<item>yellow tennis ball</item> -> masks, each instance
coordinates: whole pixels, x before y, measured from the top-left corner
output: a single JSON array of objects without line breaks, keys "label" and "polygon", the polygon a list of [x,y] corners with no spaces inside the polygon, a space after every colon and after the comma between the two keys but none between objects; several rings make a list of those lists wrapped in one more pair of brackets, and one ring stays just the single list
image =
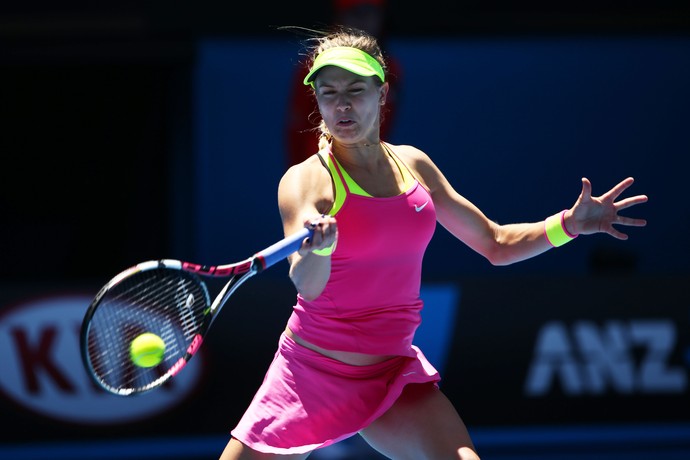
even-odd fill
[{"label": "yellow tennis ball", "polygon": [[157,365],[163,360],[165,349],[165,343],[161,337],[153,333],[147,332],[138,336],[131,342],[130,351],[130,356],[133,363],[140,367],[149,368]]}]

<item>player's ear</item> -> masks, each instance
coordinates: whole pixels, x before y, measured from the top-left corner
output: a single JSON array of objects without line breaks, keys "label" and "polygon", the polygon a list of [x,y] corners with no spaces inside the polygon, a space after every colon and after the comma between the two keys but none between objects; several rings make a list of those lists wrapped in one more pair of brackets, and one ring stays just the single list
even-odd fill
[{"label": "player's ear", "polygon": [[379,91],[379,104],[381,105],[385,105],[386,100],[389,89],[389,85],[388,82],[385,82],[380,86]]}]

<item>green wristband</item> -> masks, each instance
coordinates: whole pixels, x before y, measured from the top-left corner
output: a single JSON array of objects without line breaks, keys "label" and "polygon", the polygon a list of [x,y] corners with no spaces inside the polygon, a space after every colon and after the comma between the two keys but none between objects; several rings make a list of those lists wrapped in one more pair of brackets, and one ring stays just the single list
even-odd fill
[{"label": "green wristband", "polygon": [[312,254],[313,253],[320,256],[330,256],[334,251],[336,246],[336,242],[333,243],[333,244],[328,247],[325,248],[312,250]]},{"label": "green wristband", "polygon": [[564,220],[564,216],[567,210],[564,210],[559,213],[552,215],[545,220],[544,227],[544,233],[549,243],[554,247],[559,247],[575,239],[578,235],[571,234],[566,228]]}]

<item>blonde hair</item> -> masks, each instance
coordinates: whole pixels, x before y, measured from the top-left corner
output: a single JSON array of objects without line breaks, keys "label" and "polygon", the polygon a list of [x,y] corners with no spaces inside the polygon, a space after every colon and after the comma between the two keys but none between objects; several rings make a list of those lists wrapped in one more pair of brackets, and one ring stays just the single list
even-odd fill
[{"label": "blonde hair", "polygon": [[[365,52],[377,60],[387,75],[387,65],[381,49],[376,38],[364,31],[352,27],[338,26],[331,32],[325,33],[321,36],[311,38],[312,45],[308,47],[309,51],[307,64],[306,68],[311,68],[314,61],[319,54],[327,49],[335,47],[350,47],[359,49]],[[320,133],[319,137],[318,146],[319,150],[326,148],[329,144],[332,138],[330,133],[323,120],[320,120],[318,129]],[[373,80],[379,85],[384,84],[377,77]]]}]

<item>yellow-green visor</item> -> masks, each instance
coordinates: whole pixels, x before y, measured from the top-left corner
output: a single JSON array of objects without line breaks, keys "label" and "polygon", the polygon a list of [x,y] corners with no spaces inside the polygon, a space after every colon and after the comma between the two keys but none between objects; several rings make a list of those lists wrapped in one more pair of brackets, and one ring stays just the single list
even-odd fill
[{"label": "yellow-green visor", "polygon": [[383,83],[385,79],[383,68],[377,60],[365,52],[359,49],[351,47],[335,47],[324,50],[317,56],[309,72],[302,82],[306,85],[310,85],[313,87],[317,72],[322,68],[329,65],[337,66],[361,76],[378,76]]}]

